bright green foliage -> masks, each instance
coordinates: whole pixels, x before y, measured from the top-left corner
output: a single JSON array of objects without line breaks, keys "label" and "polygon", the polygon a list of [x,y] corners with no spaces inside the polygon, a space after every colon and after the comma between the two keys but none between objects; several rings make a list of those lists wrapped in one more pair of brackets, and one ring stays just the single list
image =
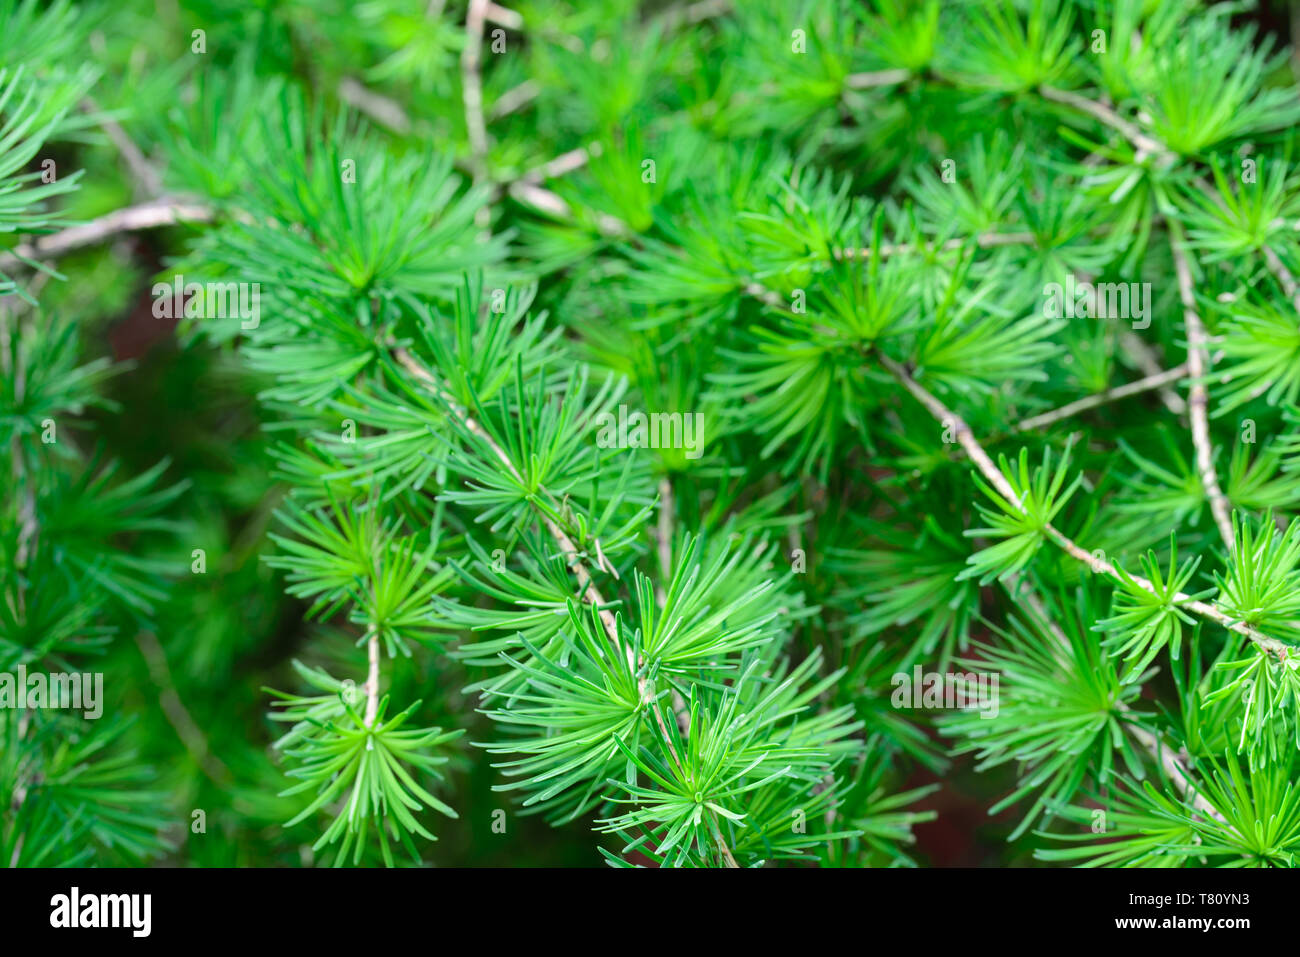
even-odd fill
[{"label": "bright green foliage", "polygon": [[[978,859],[1105,866],[1292,866],[1300,839],[1300,192],[1297,89],[1288,57],[1237,3],[1052,0],[765,0],[695,4],[527,2],[482,10],[482,4],[102,0],[83,4],[0,1],[0,673],[103,674],[105,716],[0,701],[0,864],[366,865],[509,864],[915,866],[936,858],[923,838],[937,787],[993,813]],[[954,703],[913,684],[919,674],[991,695]]]},{"label": "bright green foliage", "polygon": [[[1199,556],[1179,566],[1176,543],[1171,539],[1169,557],[1170,569],[1168,575],[1163,574],[1155,552],[1148,552],[1139,559],[1143,575],[1154,587],[1147,590],[1121,567],[1117,569],[1122,582],[1113,597],[1113,617],[1097,622],[1095,630],[1107,633],[1106,646],[1124,657],[1124,680],[1128,682],[1140,679],[1159,652],[1167,647],[1171,661],[1177,661],[1180,654],[1184,625],[1194,625],[1195,619],[1178,607],[1200,563]],[[1208,589],[1192,598],[1204,598],[1212,592]]]},{"label": "bright green foliage", "polygon": [[998,544],[978,551],[968,559],[969,566],[958,578],[979,576],[982,585],[996,579],[1005,580],[1019,574],[1030,562],[1045,540],[1046,530],[1083,480],[1077,474],[1069,487],[1065,487],[1069,463],[1068,447],[1055,469],[1051,468],[1051,448],[1045,450],[1042,465],[1031,473],[1027,449],[1021,450],[1017,471],[1013,473],[1004,458],[1000,470],[1014,499],[992,488],[979,476],[974,477],[976,484],[993,502],[998,511],[976,506],[989,527],[969,529],[966,534],[1003,539]]},{"label": "bright green foliage", "polygon": [[307,819],[323,806],[337,807],[337,815],[312,850],[339,843],[334,863],[360,862],[371,828],[386,864],[394,864],[390,839],[397,838],[418,864],[420,857],[411,835],[437,840],[413,815],[428,806],[454,819],[456,812],[424,789],[411,774],[409,766],[428,773],[448,759],[437,754],[437,747],[462,734],[458,731],[443,735],[440,729],[402,729],[419,702],[387,720],[388,698],[382,699],[371,722],[356,710],[360,699],[354,686],[345,685],[319,670],[311,671],[295,663],[296,670],[310,686],[327,694],[313,696],[279,695],[284,710],[273,717],[295,724],[276,744],[297,765],[287,774],[303,782],[287,789],[285,795],[315,791],[313,800],[296,818]]}]

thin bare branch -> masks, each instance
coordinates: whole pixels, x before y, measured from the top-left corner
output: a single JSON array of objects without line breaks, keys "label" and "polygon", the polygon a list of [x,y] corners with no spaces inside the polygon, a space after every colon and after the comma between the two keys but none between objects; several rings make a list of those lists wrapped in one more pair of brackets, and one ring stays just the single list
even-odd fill
[{"label": "thin bare branch", "polygon": [[672,28],[684,25],[693,25],[718,16],[724,15],[732,9],[732,0],[699,0],[697,2],[675,7],[665,12],[660,20],[665,27]]},{"label": "thin bare branch", "polygon": [[176,198],[160,198],[113,211],[88,223],[70,227],[59,232],[43,236],[22,245],[0,258],[0,270],[8,270],[25,260],[42,260],[51,259],[80,248],[98,243],[124,232],[131,232],[172,225],[182,222],[211,222],[215,214],[211,208],[194,202]]},{"label": "thin bare branch", "polygon": [[115,119],[105,113],[91,96],[86,95],[80,104],[82,111],[96,118],[99,126],[108,137],[124,160],[141,191],[147,196],[155,197],[162,193],[163,187],[161,176],[144,154]]},{"label": "thin bare branch", "polygon": [[1158,761],[1165,772],[1182,794],[1191,796],[1193,807],[1204,814],[1221,822],[1225,820],[1223,814],[1208,801],[1196,786],[1192,776],[1174,751],[1167,746],[1161,738],[1136,723],[1128,725],[1128,730],[1139,743]]},{"label": "thin bare branch", "polygon": [[368,672],[365,688],[367,702],[364,718],[365,727],[369,728],[373,727],[377,715],[379,696],[380,662],[379,645],[379,637],[372,629],[367,642]]},{"label": "thin bare branch", "polygon": [[470,0],[465,25],[466,39],[461,58],[462,87],[465,118],[471,156],[469,161],[477,182],[486,177],[486,161],[488,146],[482,101],[482,86],[480,72],[484,23],[489,5],[488,0]]},{"label": "thin bare branch", "polygon": [[1220,486],[1214,459],[1208,420],[1209,397],[1205,379],[1209,371],[1208,336],[1196,308],[1194,287],[1189,263],[1179,235],[1171,234],[1171,242],[1179,292],[1184,309],[1184,321],[1188,344],[1188,368],[1190,387],[1188,402],[1192,436],[1199,476],[1217,528],[1229,552],[1234,548],[1234,540],[1229,503]]},{"label": "thin bare branch", "polygon": [[904,82],[912,76],[912,71],[905,69],[890,69],[880,71],[855,73],[845,77],[844,83],[847,88],[858,90],[898,84]]},{"label": "thin bare branch", "polygon": [[525,24],[523,16],[517,12],[509,9],[493,2],[484,3],[483,18],[507,29],[518,31],[523,29]]},{"label": "thin bare branch", "polygon": [[659,602],[662,606],[664,599],[664,583],[670,579],[672,572],[672,532],[674,504],[672,482],[667,475],[660,479],[658,488],[660,501],[657,527],[656,531],[657,547],[661,576],[660,580],[656,587]]},{"label": "thin bare branch", "polygon": [[[1015,245],[1033,245],[1037,238],[1029,232],[1009,233],[988,232],[975,237],[975,244],[981,248],[991,248]],[[878,251],[881,257],[927,251],[933,248],[925,245],[904,243],[882,245]],[[869,248],[838,248],[833,251],[834,258],[841,260],[866,259],[871,257],[873,251]],[[946,241],[936,248],[943,251],[953,251],[963,248],[970,240],[963,237],[957,237]]]},{"label": "thin bare branch", "polygon": [[1027,431],[1036,429],[1070,417],[1078,413],[1130,396],[1161,388],[1188,375],[1188,366],[1184,364],[1137,381],[1114,387],[1067,404],[1056,409],[1027,418],[1015,426],[1016,431]]},{"label": "thin bare branch", "polygon": [[395,100],[377,93],[371,90],[352,77],[344,77],[339,81],[338,92],[339,98],[382,126],[402,135],[409,133],[412,125],[409,117],[403,107]]},{"label": "thin bare branch", "polygon": [[520,109],[537,98],[541,91],[540,85],[535,81],[530,79],[521,83],[502,94],[493,104],[489,114],[489,118],[495,120],[510,114]]},{"label": "thin bare branch", "polygon": [[[1124,351],[1146,376],[1156,376],[1164,371],[1156,352],[1144,340],[1129,329],[1122,329],[1120,335],[1120,340]],[[1176,415],[1184,414],[1187,408],[1186,401],[1171,387],[1165,385],[1158,390],[1163,402],[1168,409]]]},{"label": "thin bare branch", "polygon": [[1144,133],[1134,124],[1124,119],[1109,106],[1085,96],[1043,85],[1039,91],[1046,99],[1064,104],[1089,115],[1119,132],[1140,151],[1163,158],[1172,158],[1174,154],[1160,141]]},{"label": "thin bare branch", "polygon": [[557,178],[583,167],[591,158],[599,156],[604,148],[599,142],[593,142],[586,147],[579,147],[560,155],[545,163],[526,172],[518,181],[535,185],[545,179]]}]

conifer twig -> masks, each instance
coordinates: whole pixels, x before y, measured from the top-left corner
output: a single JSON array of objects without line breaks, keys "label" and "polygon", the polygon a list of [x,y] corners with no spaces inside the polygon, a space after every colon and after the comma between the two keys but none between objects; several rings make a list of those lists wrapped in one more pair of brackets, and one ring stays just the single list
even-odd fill
[{"label": "conifer twig", "polygon": [[[520,178],[509,185],[508,190],[511,196],[557,218],[572,221],[575,217],[570,205],[555,193]],[[627,225],[614,216],[601,212],[596,218],[595,227],[603,236],[610,237],[625,236],[629,231]]]},{"label": "conifer twig", "polygon": [[[1164,371],[1153,349],[1140,337],[1130,330],[1125,329],[1121,331],[1121,342],[1126,352],[1140,370],[1148,376],[1156,376]],[[1179,393],[1169,386],[1162,386],[1158,390],[1165,405],[1174,415],[1182,415],[1187,410],[1186,402]]]},{"label": "conifer twig", "polygon": [[[672,570],[672,534],[673,490],[670,478],[663,476],[658,484],[660,503],[656,536],[659,562],[663,579],[667,580]],[[662,581],[659,590],[661,603],[663,599]]]},{"label": "conifer twig", "polygon": [[732,5],[731,0],[698,0],[696,2],[673,8],[663,14],[661,21],[665,27],[671,28],[683,25],[692,25],[730,12]]},{"label": "conifer twig", "polygon": [[[149,200],[117,209],[87,223],[75,225],[22,244],[0,257],[0,271],[13,268],[25,260],[50,259],[108,240],[121,233],[160,228],[184,222],[205,223],[215,220],[216,212],[211,206],[181,197],[168,196]],[[539,208],[565,218],[572,218],[572,211],[560,197],[536,184],[547,178],[561,177],[580,168],[592,157],[600,155],[603,147],[594,141],[587,146],[571,150],[527,172],[508,184],[511,193]],[[616,235],[626,231],[624,225],[614,217],[602,214],[598,226],[608,235]],[[401,108],[394,102],[378,96],[386,103],[384,123],[401,133],[402,119],[386,113],[387,107]],[[380,120],[376,101],[362,111]],[[360,109],[359,103],[349,100]]]},{"label": "conifer twig", "polygon": [[395,100],[371,90],[352,77],[345,77],[340,80],[338,87],[339,98],[381,125],[403,136],[411,131],[411,120],[401,105]]},{"label": "conifer twig", "polygon": [[1014,427],[1016,431],[1030,431],[1070,417],[1080,412],[1126,397],[1161,388],[1186,376],[1188,372],[1188,366],[1184,364],[1171,369],[1090,395],[1052,410],[1024,419]]},{"label": "conifer twig", "polygon": [[524,17],[516,11],[509,9],[489,0],[484,6],[483,16],[486,21],[492,22],[508,29],[519,30],[524,27]]},{"label": "conifer twig", "polygon": [[[661,478],[658,486],[660,503],[657,525],[655,533],[661,575],[655,586],[656,599],[661,608],[666,600],[665,582],[672,581],[672,549],[674,502],[671,478],[666,475]],[[673,709],[679,729],[685,737],[689,732],[690,722],[689,710],[683,698],[676,689],[671,689]]]},{"label": "conifer twig", "polygon": [[[1144,133],[1103,103],[1082,95],[1045,86],[1040,88],[1040,92],[1045,98],[1071,106],[1090,115],[1120,132],[1139,152],[1139,160],[1143,154],[1155,154],[1162,157],[1173,158],[1177,155],[1162,141]],[[1300,285],[1270,246],[1265,245],[1261,249],[1267,266],[1279,282],[1288,298],[1292,299],[1296,309],[1300,312]],[[1226,208],[1218,192],[1203,177],[1197,176],[1192,179],[1198,188],[1222,209]],[[1276,226],[1280,222],[1275,220],[1269,225]]]},{"label": "conifer twig", "polygon": [[476,183],[486,176],[486,160],[488,149],[487,136],[482,103],[482,85],[480,73],[481,51],[485,17],[489,5],[488,0],[470,0],[465,25],[466,39],[461,58],[462,90],[466,125],[471,154],[470,161]]},{"label": "conifer twig", "polygon": [[[482,439],[516,480],[522,482],[522,477],[510,457],[467,411],[461,407],[441,386],[436,377],[404,348],[396,348],[393,353],[401,365],[418,378],[448,406],[466,430]],[[568,535],[550,516],[543,514],[541,518],[548,532],[557,543],[578,579],[582,596],[595,607],[609,638],[617,650],[623,651],[613,614],[608,609],[608,604],[600,594],[584,564],[580,560],[579,550]]]},{"label": "conifer twig", "polygon": [[[1234,548],[1229,506],[1219,484],[1208,425],[1208,392],[1204,379],[1208,372],[1209,360],[1204,326],[1195,307],[1194,287],[1185,251],[1181,247],[1181,236],[1175,223],[1170,221],[1171,241],[1188,342],[1188,366],[1191,382],[1188,402],[1193,444],[1200,478],[1217,529],[1229,552]],[[1090,115],[1121,133],[1140,152],[1171,158],[1176,156],[1164,143],[1147,135],[1103,103],[1082,95],[1045,86],[1039,88],[1045,98],[1068,105]]]},{"label": "conifer twig", "polygon": [[1215,523],[1229,553],[1234,547],[1234,538],[1228,501],[1219,484],[1208,423],[1208,390],[1205,383],[1209,362],[1206,331],[1196,308],[1194,289],[1189,264],[1179,236],[1171,236],[1171,243],[1180,297],[1184,308],[1184,320],[1188,343],[1188,371],[1191,382],[1188,401],[1193,445],[1195,450],[1198,472]]},{"label": "conifer twig", "polygon": [[377,715],[379,695],[380,661],[378,636],[372,627],[367,643],[368,671],[365,690],[367,700],[364,718],[364,723],[367,728],[372,728]]},{"label": "conifer twig", "polygon": [[912,76],[912,71],[905,69],[889,69],[879,71],[854,73],[845,77],[844,82],[846,88],[853,89],[865,89],[889,85],[893,85],[904,82]]},{"label": "conifer twig", "polygon": [[1148,752],[1158,761],[1165,772],[1182,794],[1192,797],[1193,808],[1222,823],[1226,823],[1223,814],[1203,796],[1201,790],[1197,788],[1190,772],[1179,759],[1178,754],[1167,746],[1162,738],[1135,723],[1128,725],[1128,730]]},{"label": "conifer twig", "polygon": [[[916,381],[906,367],[876,350],[875,356],[891,375],[941,423],[952,431],[955,438],[983,476],[1004,499],[1011,503],[1020,503],[1020,497],[977,440],[968,424]],[[1233,618],[1214,606],[1180,592],[1172,596],[1172,602],[1182,608],[1247,638],[1265,652],[1284,658],[1289,650],[1289,646]],[[1108,560],[1090,553],[1049,523],[1043,526],[1044,535],[1089,569],[1122,584],[1126,580]],[[1127,574],[1127,578],[1146,591],[1156,594],[1156,588],[1150,581],[1136,574]]]},{"label": "conifer twig", "polygon": [[98,125],[109,138],[126,163],[138,185],[145,194],[152,197],[161,194],[163,190],[161,176],[144,154],[116,120],[105,114],[90,95],[85,95],[80,106],[84,112],[98,117]]},{"label": "conifer twig", "polygon": [[523,82],[508,90],[495,100],[489,112],[489,118],[494,120],[508,115],[520,109],[537,98],[541,91],[541,86],[531,79]]},{"label": "conifer twig", "polygon": [[[941,423],[948,427],[981,473],[1008,502],[1020,502],[1019,497],[976,439],[970,427],[917,382],[905,367],[877,351],[878,358],[888,371]],[[1224,818],[1202,795],[1185,767],[1157,736],[1136,724],[1129,724],[1129,730],[1154,760],[1158,761],[1182,794],[1191,795],[1194,808],[1220,821]],[[1146,378],[1139,383],[1119,387],[1089,398],[1047,414],[1054,420],[1122,395],[1160,387],[1183,376],[1188,371],[1185,365]],[[1214,607],[1180,593],[1173,598],[1176,603],[1248,637],[1266,651],[1286,656],[1286,646],[1257,632],[1242,623],[1235,622]],[[1122,581],[1112,564],[1097,559],[1048,523],[1044,532],[1076,560],[1116,581]],[[757,282],[745,286],[746,294],[780,308],[785,304],[778,294]],[[1050,619],[1038,598],[1030,592],[1027,600],[1051,626]],[[1145,590],[1154,592],[1154,585],[1142,576],[1132,575],[1131,579]],[[1016,427],[1021,430],[1033,427],[1034,420],[1030,418]],[[1058,640],[1065,640],[1057,629]]]},{"label": "conifer twig", "polygon": [[519,180],[525,183],[539,183],[544,179],[557,178],[582,167],[592,158],[600,156],[604,148],[597,140],[584,147],[579,147],[557,156],[551,160],[526,172]]},{"label": "conifer twig", "polygon": [[1082,95],[1045,85],[1040,87],[1040,92],[1046,99],[1067,105],[1087,114],[1119,132],[1140,151],[1162,157],[1171,157],[1175,155],[1160,141],[1144,133],[1134,124],[1124,119],[1110,107],[1098,101]]},{"label": "conifer twig", "polygon": [[[577,577],[581,596],[595,608],[606,633],[616,652],[624,655],[635,674],[643,669],[645,662],[621,641],[615,619],[584,563],[576,545],[565,531],[548,515],[540,514],[543,524],[558,545],[567,563]],[[482,439],[511,475],[522,483],[523,479],[510,456],[465,409],[461,408],[442,387],[437,378],[405,349],[399,347],[392,350],[399,363],[443,401],[466,430]],[[659,697],[653,693],[648,676],[643,674],[637,680],[642,702],[649,705],[673,759],[679,768],[686,768],[676,748],[659,704]],[[729,867],[737,866],[730,850],[719,834],[717,838],[720,850]],[[680,724],[680,718],[674,714],[675,720]]]},{"label": "conifer twig", "polygon": [[[1029,232],[1005,233],[991,231],[977,235],[974,239],[975,243],[979,248],[993,248],[1012,245],[1033,245],[1036,241],[1035,235]],[[881,257],[902,254],[907,254],[928,249],[924,244],[903,243],[882,245],[877,251]],[[872,256],[872,248],[838,248],[833,251],[834,258],[841,260],[866,259]],[[958,237],[946,241],[936,248],[943,251],[955,251],[965,246],[970,240],[964,237]]]},{"label": "conifer twig", "polygon": [[[1300,312],[1300,286],[1291,272],[1269,245],[1264,244],[1260,247],[1266,266],[1281,286],[1286,297],[1291,300],[1293,306]],[[1195,176],[1193,181],[1203,194],[1212,200],[1223,212],[1231,217],[1235,214],[1228,208],[1218,190],[1200,176]],[[1287,221],[1283,219],[1274,219],[1268,224],[1270,229],[1288,226]]]},{"label": "conifer twig", "polygon": [[124,232],[132,232],[172,225],[182,222],[209,222],[216,215],[210,206],[174,197],[164,197],[121,208],[89,222],[69,227],[58,232],[42,236],[15,248],[12,252],[0,257],[0,269],[11,268],[23,260],[49,259],[100,242]]},{"label": "conifer twig", "polygon": [[[1135,722],[1126,722],[1126,729],[1162,768],[1181,793],[1192,798],[1193,807],[1200,812],[1221,822],[1225,820],[1222,814],[1205,798],[1197,787],[1190,773],[1175,753],[1166,746],[1161,738]],[[1071,652],[1070,642],[1048,611],[1038,594],[1018,575],[1011,579],[1013,587],[1008,589],[1013,598],[1022,598],[1045,624],[1058,644],[1057,662],[1067,669],[1069,664],[1067,657]],[[1124,701],[1118,699],[1115,703],[1116,710],[1129,714],[1134,713]]]},{"label": "conifer twig", "polygon": [[[1003,474],[980,445],[969,426],[913,378],[907,368],[877,351],[876,356],[898,382],[940,422],[949,428],[982,475],[1008,502],[1016,503],[1021,500]],[[1222,821],[1221,815],[1196,789],[1190,774],[1170,751],[1153,735],[1133,724],[1130,729],[1149,753],[1159,762],[1183,794],[1192,793],[1194,807]],[[1243,624],[1234,622],[1217,609],[1180,593],[1173,598],[1176,604],[1209,618],[1260,643],[1264,650],[1280,651],[1281,643],[1261,635]],[[1044,530],[1048,537],[1087,567],[1117,581],[1122,581],[1113,565],[1088,553],[1049,523]],[[1131,579],[1145,590],[1155,592],[1151,581],[1132,574]],[[1035,596],[1028,600],[1050,625],[1050,618]]]},{"label": "conifer twig", "polygon": [[[1217,530],[1230,553],[1234,546],[1229,503],[1219,484],[1208,423],[1208,391],[1205,381],[1210,365],[1205,328],[1196,309],[1194,287],[1186,252],[1182,247],[1182,235],[1176,223],[1169,222],[1171,244],[1188,342],[1188,368],[1191,382],[1188,402],[1192,436],[1199,475]],[[1164,143],[1147,135],[1102,103],[1081,95],[1044,86],[1039,89],[1045,98],[1069,105],[1090,115],[1120,132],[1141,152],[1172,158],[1176,155]],[[1270,257],[1266,251],[1265,260],[1291,297],[1295,288],[1294,280],[1275,255]],[[1197,179],[1198,187],[1222,205],[1218,196],[1203,180]]]},{"label": "conifer twig", "polygon": [[1267,266],[1282,287],[1284,292],[1296,310],[1300,313],[1300,284],[1271,247],[1263,244],[1262,250]]}]

